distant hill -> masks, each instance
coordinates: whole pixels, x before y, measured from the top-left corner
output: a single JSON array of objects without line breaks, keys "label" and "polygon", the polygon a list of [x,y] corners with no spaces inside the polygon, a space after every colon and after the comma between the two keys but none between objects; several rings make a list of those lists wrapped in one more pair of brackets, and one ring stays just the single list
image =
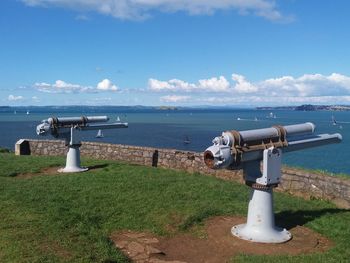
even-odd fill
[{"label": "distant hill", "polygon": [[348,105],[321,105],[303,104],[305,105],[295,106],[287,106],[267,107],[258,107],[255,109],[260,110],[286,110],[305,111],[350,111],[350,106]]},{"label": "distant hill", "polygon": [[141,105],[127,106],[100,106],[78,105],[70,105],[66,106],[0,106],[0,112],[14,112],[21,113],[29,111],[31,113],[53,113],[51,114],[66,112],[81,114],[92,113],[118,113],[149,112],[175,112],[173,111],[182,112],[207,112],[218,111],[216,112],[225,111],[239,109],[255,109],[253,108],[248,108],[228,106],[190,106],[186,107],[182,106],[145,106]]},{"label": "distant hill", "polygon": [[160,107],[155,107],[156,109],[163,110],[178,110],[178,107],[170,106],[158,106]]}]

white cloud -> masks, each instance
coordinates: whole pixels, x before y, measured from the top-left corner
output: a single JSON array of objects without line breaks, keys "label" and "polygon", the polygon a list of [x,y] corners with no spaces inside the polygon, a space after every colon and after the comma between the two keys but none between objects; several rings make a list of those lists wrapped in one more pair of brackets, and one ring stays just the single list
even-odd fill
[{"label": "white cloud", "polygon": [[8,101],[13,101],[11,102],[16,101],[21,101],[25,98],[22,96],[16,96],[11,94],[11,95],[8,96]]},{"label": "white cloud", "polygon": [[[176,94],[162,97],[162,101],[181,102],[181,98],[189,93],[195,93],[198,97],[191,99],[191,103],[219,103],[247,105],[278,104],[283,105],[303,103],[328,104],[350,104],[350,77],[338,73],[334,73],[329,75],[315,74],[305,74],[299,77],[287,76],[272,78],[256,82],[251,82],[244,76],[236,74],[232,74],[232,81],[231,83],[222,76],[218,78],[211,78],[204,80],[199,80],[196,84],[177,79],[166,81],[162,81],[154,79],[150,79],[148,85],[149,91],[163,92]],[[214,95],[219,93],[220,96]]]},{"label": "white cloud", "polygon": [[289,76],[279,77],[281,78],[268,79],[256,84],[259,93],[261,94],[273,96],[283,95],[288,96],[314,97],[321,96],[329,96],[350,95],[350,77],[336,73],[327,76],[320,74],[306,74],[300,77],[296,78]]},{"label": "white cloud", "polygon": [[350,77],[338,73],[334,73],[328,76],[320,74],[306,74],[296,78],[289,76],[284,76],[276,78],[272,78],[257,82],[254,83],[247,80],[244,76],[236,74],[232,74],[233,83],[229,83],[223,76],[203,80],[199,80],[197,84],[189,83],[178,79],[174,79],[167,81],[162,81],[155,79],[149,79],[148,86],[149,90],[161,92],[163,91],[172,92],[197,92],[228,93],[241,96],[246,95],[255,95],[276,97],[283,96],[289,97],[293,96],[306,97],[331,96],[350,95]]},{"label": "white cloud", "polygon": [[[43,82],[33,84],[40,91],[52,93],[99,93],[116,92],[123,93],[132,99],[134,94],[141,94],[145,98],[150,95],[161,94],[159,101],[173,103],[179,103],[204,104],[202,103],[215,104],[264,105],[282,105],[311,103],[318,104],[350,104],[350,77],[339,73],[333,73],[328,75],[318,74],[305,74],[298,77],[290,76],[283,76],[257,81],[251,81],[243,75],[236,74],[232,74],[231,79],[227,79],[223,76],[201,79],[192,83],[179,79],[173,79],[165,81],[152,78],[148,79],[148,87],[143,89],[119,89],[110,79],[104,79],[94,87],[68,83],[59,79],[53,84]],[[24,99],[23,97],[11,95],[6,99],[12,101]],[[142,104],[147,104],[147,101],[143,101]],[[36,100],[33,96],[32,101]]]},{"label": "white cloud", "polygon": [[281,106],[286,105],[315,104],[350,104],[350,96],[324,96],[302,97],[298,97],[292,96],[288,97],[284,96],[280,97],[273,97],[251,96],[233,96],[231,97],[217,97],[199,98],[194,101],[201,104],[205,103],[213,105],[227,105],[231,104],[236,105],[255,106],[270,105],[277,105]]},{"label": "white cloud", "polygon": [[148,86],[149,90],[156,91],[170,91],[197,92],[195,91],[202,92],[219,92],[228,91],[230,85],[226,78],[222,76],[218,78],[214,77],[209,79],[203,79],[199,80],[197,84],[185,82],[185,81],[177,79],[172,79],[168,81],[162,81],[155,79],[151,78],[148,82]]},{"label": "white cloud", "polygon": [[236,74],[232,74],[232,80],[236,82],[235,87],[234,85],[234,90],[239,93],[253,93],[258,91],[258,88],[246,80],[244,76]]},{"label": "white cloud", "polygon": [[91,86],[85,86],[78,84],[76,84],[68,83],[62,80],[56,80],[53,84],[42,82],[38,82],[33,85],[35,88],[42,92],[51,93],[93,93],[105,91],[117,91],[119,88],[115,85],[109,80],[105,79],[98,83],[96,88]]},{"label": "white cloud", "polygon": [[221,76],[218,78],[214,77],[209,79],[203,79],[198,81],[199,83],[198,87],[202,90],[214,92],[219,92],[228,91],[230,87],[230,83],[227,81],[225,77]]},{"label": "white cloud", "polygon": [[138,20],[148,18],[151,14],[152,11],[159,11],[168,13],[181,12],[186,12],[192,15],[210,15],[218,11],[225,10],[234,10],[243,15],[256,15],[271,20],[288,20],[289,18],[284,17],[277,8],[274,0],[195,0],[191,1],[185,0],[21,0],[26,4],[30,6],[58,7],[70,9],[80,12],[94,12],[115,17],[121,19],[125,19]]},{"label": "white cloud", "polygon": [[60,80],[56,80],[55,84],[51,84],[43,82],[39,83],[40,82],[35,83],[34,86],[36,88],[40,91],[50,93],[71,93],[84,92],[88,92],[93,90],[93,88],[88,86],[82,86],[78,84],[73,84]]},{"label": "white cloud", "polygon": [[168,102],[175,103],[182,102],[186,102],[192,97],[188,96],[174,95],[166,95],[168,96],[163,96],[159,99],[163,102]]},{"label": "white cloud", "polygon": [[197,88],[196,87],[194,84],[192,84],[188,83],[184,81],[177,79],[172,79],[168,81],[161,81],[156,79],[150,78],[148,82],[148,88],[153,91],[166,91],[164,90],[173,91],[191,91]]},{"label": "white cloud", "polygon": [[36,96],[32,96],[32,98],[31,98],[33,102],[40,102],[40,99]]},{"label": "white cloud", "polygon": [[117,91],[118,89],[118,87],[112,83],[109,79],[106,79],[102,80],[102,81],[98,83],[97,88],[98,90],[107,91]]}]

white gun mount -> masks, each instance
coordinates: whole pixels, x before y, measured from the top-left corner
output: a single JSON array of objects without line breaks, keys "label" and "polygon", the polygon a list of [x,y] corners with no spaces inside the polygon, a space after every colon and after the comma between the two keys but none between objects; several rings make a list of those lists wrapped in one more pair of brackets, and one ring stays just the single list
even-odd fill
[{"label": "white gun mount", "polygon": [[80,117],[52,117],[42,121],[43,122],[36,127],[36,131],[38,135],[45,136],[49,134],[56,138],[60,138],[65,139],[66,147],[67,145],[69,149],[67,155],[65,168],[59,169],[59,172],[80,172],[87,171],[89,168],[84,168],[80,166],[80,150],[81,142],[79,134],[80,131],[92,130],[124,128],[128,128],[128,123],[123,123],[119,122],[113,123],[103,123],[109,121],[109,118],[106,116],[82,116]]},{"label": "white gun mount", "polygon": [[[231,230],[232,234],[242,239],[255,242],[270,243],[281,243],[289,240],[293,237],[287,230],[275,226],[273,207],[273,187],[277,187],[280,182],[281,176],[281,161],[283,152],[290,152],[335,143],[341,142],[342,137],[339,133],[333,134],[326,134],[314,135],[315,125],[309,122],[307,123],[284,126],[276,126],[269,128],[244,131],[239,132],[234,130],[223,132],[221,136],[214,138],[213,145],[206,149],[204,153],[204,162],[209,168],[216,169],[243,169],[243,173],[246,184],[251,187],[250,199],[248,208],[247,223],[235,226]],[[263,168],[261,172],[260,165],[263,160]]]}]

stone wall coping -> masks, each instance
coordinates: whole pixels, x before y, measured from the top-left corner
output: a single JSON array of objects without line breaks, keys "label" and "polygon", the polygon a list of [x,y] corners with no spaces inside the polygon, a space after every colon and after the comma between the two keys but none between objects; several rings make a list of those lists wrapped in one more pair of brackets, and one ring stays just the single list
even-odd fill
[{"label": "stone wall coping", "polygon": [[[129,148],[140,150],[149,150],[166,152],[183,153],[188,153],[197,154],[201,155],[203,153],[192,151],[182,150],[170,148],[158,148],[146,146],[137,146],[133,145],[117,144],[101,142],[96,142],[82,141],[82,146],[87,145],[98,145],[118,147]],[[58,140],[44,140],[46,141],[60,141]],[[42,141],[44,141],[43,140],[39,140]]]}]

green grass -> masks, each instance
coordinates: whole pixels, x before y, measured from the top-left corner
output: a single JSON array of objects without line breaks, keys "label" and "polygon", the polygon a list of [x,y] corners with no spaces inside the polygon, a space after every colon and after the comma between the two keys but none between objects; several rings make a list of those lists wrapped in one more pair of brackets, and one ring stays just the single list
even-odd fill
[{"label": "green grass", "polygon": [[[18,156],[4,152],[0,157],[0,262],[129,262],[126,258],[117,250],[108,238],[113,231],[127,229],[138,231],[149,231],[159,235],[172,235],[182,231],[191,231],[191,227],[200,225],[206,218],[217,215],[246,215],[248,188],[239,184],[201,175],[149,167],[124,164],[110,161],[84,160],[83,165],[101,167],[84,173],[33,177],[28,179],[20,178],[14,176],[28,172],[35,173],[44,167],[64,165],[64,158],[50,157]],[[283,226],[305,225],[334,241],[334,247],[325,253],[294,256],[255,256],[241,255],[232,259],[237,262],[349,262],[350,256],[350,211],[338,209],[332,204],[318,200],[307,201],[285,194],[275,193],[276,220]]]},{"label": "green grass", "polygon": [[0,146],[0,153],[10,153],[10,150],[6,148],[1,148]]},{"label": "green grass", "polygon": [[8,154],[0,152],[0,177],[14,177],[20,174],[25,173],[36,173],[40,172],[43,168],[50,167],[58,166],[64,164],[64,158],[60,157],[49,157],[41,156],[40,158],[31,156],[16,156],[13,154],[8,153]]}]

